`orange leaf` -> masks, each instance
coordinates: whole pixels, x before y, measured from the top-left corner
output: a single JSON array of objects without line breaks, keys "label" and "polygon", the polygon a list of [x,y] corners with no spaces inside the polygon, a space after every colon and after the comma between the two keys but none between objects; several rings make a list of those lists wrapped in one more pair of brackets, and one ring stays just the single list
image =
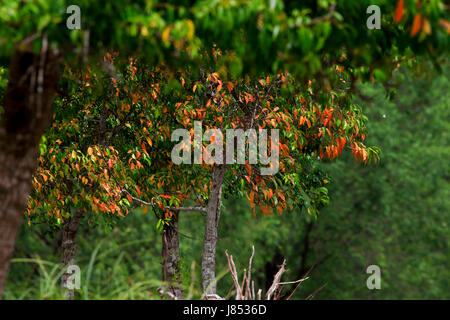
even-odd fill
[{"label": "orange leaf", "polygon": [[443,19],[440,19],[439,21],[439,25],[440,23],[446,30],[447,34],[450,34],[450,22],[447,21]]},{"label": "orange leaf", "polygon": [[404,0],[399,0],[396,8],[394,21],[398,24],[401,20],[404,14]]},{"label": "orange leaf", "polygon": [[414,17],[413,23],[411,31],[410,36],[413,37],[420,31],[422,24],[422,17],[420,14],[416,14]]},{"label": "orange leaf", "polygon": [[283,209],[281,205],[279,203],[276,208],[278,211],[280,216],[281,214],[282,216],[283,210]]},{"label": "orange leaf", "polygon": [[250,177],[252,175],[252,171],[251,166],[249,163],[246,163],[245,165],[248,173]]},{"label": "orange leaf", "polygon": [[283,201],[284,203],[286,201],[285,197],[282,192],[278,190],[278,192],[277,192],[279,196]]},{"label": "orange leaf", "polygon": [[130,195],[128,194],[127,193],[127,198],[130,203],[134,202],[133,201]]}]

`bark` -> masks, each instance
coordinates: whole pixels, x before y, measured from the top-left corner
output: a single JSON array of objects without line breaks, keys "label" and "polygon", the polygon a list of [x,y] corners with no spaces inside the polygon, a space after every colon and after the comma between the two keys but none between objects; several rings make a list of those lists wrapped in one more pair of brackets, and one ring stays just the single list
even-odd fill
[{"label": "bark", "polygon": [[40,54],[34,54],[28,45],[16,45],[10,66],[10,76],[3,103],[4,111],[3,117],[0,127],[0,300],[3,293],[11,257],[26,206],[27,200],[31,187],[32,175],[36,169],[39,150],[39,142],[46,127],[50,121],[51,107],[56,93],[60,70],[60,59],[48,47],[44,38],[43,47]]},{"label": "bark", "polygon": [[172,213],[172,218],[169,225],[164,225],[162,236],[162,281],[167,284],[166,291],[168,295],[178,300],[183,299],[182,280],[180,270],[180,256],[179,241],[178,224],[179,214],[177,210]]},{"label": "bark", "polygon": [[222,186],[226,170],[226,165],[214,165],[212,175],[212,186],[207,209],[205,227],[204,244],[202,262],[202,284],[205,295],[216,295],[215,263],[215,259],[216,245],[218,237],[218,226],[220,215],[220,208],[222,192]]},{"label": "bark", "polygon": [[[81,210],[78,210],[73,217],[71,217],[65,221],[64,221],[63,225],[61,247],[61,264],[64,269],[69,266],[75,264],[76,254],[77,251],[76,238],[78,230],[83,214]],[[66,272],[61,276],[63,288],[67,288],[67,281],[71,274]],[[67,292],[67,299],[72,300],[74,297],[74,290],[70,288]]]}]

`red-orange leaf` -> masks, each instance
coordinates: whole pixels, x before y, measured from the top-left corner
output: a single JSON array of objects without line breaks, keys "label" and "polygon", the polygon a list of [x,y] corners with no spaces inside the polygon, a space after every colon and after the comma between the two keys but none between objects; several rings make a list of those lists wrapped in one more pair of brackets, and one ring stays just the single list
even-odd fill
[{"label": "red-orange leaf", "polygon": [[127,193],[127,198],[130,203],[134,202],[133,201],[130,195],[128,194]]},{"label": "red-orange leaf", "polygon": [[397,4],[396,10],[395,13],[395,17],[394,19],[395,23],[399,23],[401,20],[404,14],[404,0],[399,0]]},{"label": "red-orange leaf", "polygon": [[422,24],[422,17],[420,14],[416,14],[414,17],[413,23],[411,31],[410,36],[413,37],[420,31]]},{"label": "red-orange leaf", "polygon": [[230,93],[233,89],[233,87],[234,87],[232,82],[228,82],[227,84],[227,88]]}]

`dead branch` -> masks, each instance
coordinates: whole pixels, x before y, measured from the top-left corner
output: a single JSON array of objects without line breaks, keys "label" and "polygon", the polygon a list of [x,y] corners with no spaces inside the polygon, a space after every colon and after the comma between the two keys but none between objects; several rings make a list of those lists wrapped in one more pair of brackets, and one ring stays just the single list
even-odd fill
[{"label": "dead branch", "polygon": [[286,260],[284,260],[279,270],[276,275],[275,274],[274,280],[271,286],[267,292],[266,295],[266,300],[271,300],[271,299],[273,295],[279,287],[280,285],[280,281],[282,276],[285,272],[285,266]]},{"label": "dead branch", "polygon": [[[240,283],[235,264],[232,255],[229,255],[227,249],[225,252],[227,259],[229,268],[236,292],[236,300],[262,300],[262,289],[257,290],[257,294],[255,296],[255,283],[251,279],[252,266],[255,250],[253,245],[252,247],[252,253],[249,260],[248,272],[246,268],[244,270],[241,285]],[[300,284],[309,277],[306,277],[295,281],[281,282],[281,279],[286,270],[285,268],[286,262],[285,259],[274,277],[273,282],[265,296],[266,300],[280,300],[280,293],[284,285],[297,284],[296,290]],[[292,294],[288,297],[292,296]]]},{"label": "dead branch", "polygon": [[229,257],[228,252],[226,249],[225,254],[226,254],[229,267],[236,291],[236,300],[241,300],[241,288],[239,284],[238,276],[236,270],[236,269],[232,256],[230,256]]}]

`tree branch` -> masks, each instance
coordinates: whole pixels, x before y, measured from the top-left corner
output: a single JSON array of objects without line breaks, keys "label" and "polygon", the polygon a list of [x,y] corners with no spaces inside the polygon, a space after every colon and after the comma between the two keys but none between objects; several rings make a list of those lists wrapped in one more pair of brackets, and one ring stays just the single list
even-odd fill
[{"label": "tree branch", "polygon": [[[193,211],[206,212],[208,208],[204,207],[197,206],[183,207],[174,207],[166,206],[165,209],[173,211]],[[123,192],[129,195],[132,199],[132,200],[144,205],[154,207],[156,204],[149,202],[143,200],[135,197],[132,195],[126,190],[122,188],[122,192]]]}]

